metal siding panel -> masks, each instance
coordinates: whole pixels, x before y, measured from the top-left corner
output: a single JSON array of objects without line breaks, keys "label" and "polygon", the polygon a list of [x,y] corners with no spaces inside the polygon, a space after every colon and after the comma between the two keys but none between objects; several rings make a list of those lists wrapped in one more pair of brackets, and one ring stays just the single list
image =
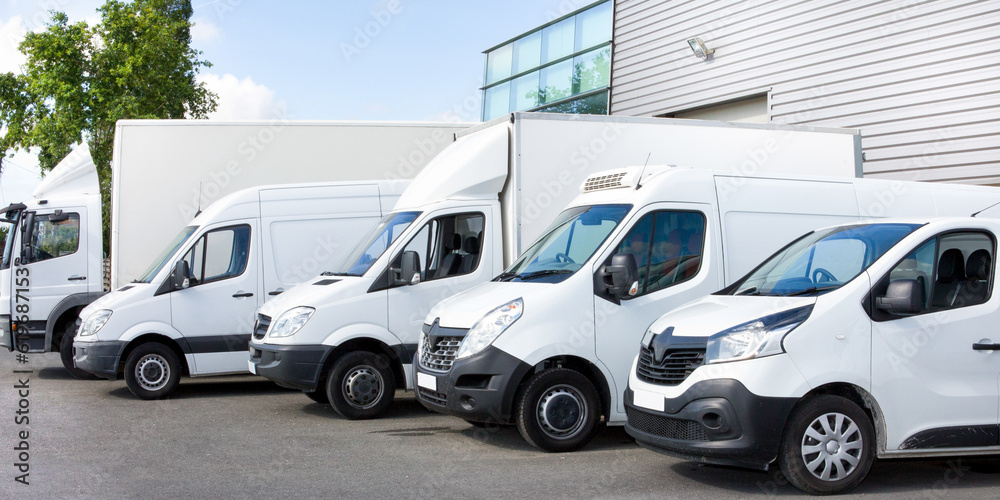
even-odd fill
[{"label": "metal siding panel", "polygon": [[[813,0],[739,0],[689,1],[621,0],[615,3],[615,37],[611,113],[629,116],[655,116],[719,103],[770,88],[771,119],[775,123],[861,128],[865,171],[876,177],[991,184],[1000,182],[1000,69],[1000,2],[960,0]],[[718,51],[710,62],[693,57],[683,40],[696,35]]]}]

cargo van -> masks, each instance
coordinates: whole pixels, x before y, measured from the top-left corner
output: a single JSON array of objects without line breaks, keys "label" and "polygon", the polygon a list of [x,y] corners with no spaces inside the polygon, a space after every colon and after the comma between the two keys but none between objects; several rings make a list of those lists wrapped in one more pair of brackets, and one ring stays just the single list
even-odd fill
[{"label": "cargo van", "polygon": [[1000,320],[1000,298],[993,296],[999,222],[994,218],[890,219],[818,229],[792,242],[729,287],[665,314],[649,326],[631,369],[625,399],[628,415],[627,432],[646,448],[690,457],[697,461],[763,469],[778,466],[792,485],[812,494],[844,493],[864,480],[874,459],[1000,454],[1000,385],[1000,339],[995,328]]},{"label": "cargo van", "polygon": [[588,443],[602,417],[608,425],[624,425],[626,417],[623,395],[638,342],[651,322],[666,311],[732,283],[789,240],[812,228],[890,214],[970,213],[989,204],[1000,195],[996,188],[889,181],[770,175],[740,176],[706,169],[633,167],[593,174],[580,186],[580,194],[554,221],[550,228],[497,278],[439,303],[426,315],[415,364],[418,400],[426,407],[471,421],[515,424],[527,442],[548,451],[571,451]]},{"label": "cargo van", "polygon": [[276,185],[245,189],[227,196],[212,204],[174,237],[141,277],[90,304],[79,314],[82,321],[73,344],[75,367],[108,380],[123,375],[131,392],[142,399],[166,398],[175,388],[182,375],[195,376],[246,373],[247,346],[258,307],[296,284],[309,280],[341,259],[373,224],[392,208],[408,181],[382,181]]},{"label": "cargo van", "polygon": [[412,362],[424,317],[437,302],[495,277],[538,237],[576,194],[577,186],[595,172],[652,158],[696,159],[699,165],[775,173],[820,172],[852,178],[860,173],[860,138],[856,130],[744,124],[690,120],[650,119],[529,113],[515,113],[460,133],[456,141],[434,158],[405,190],[393,212],[382,220],[342,265],[262,306],[250,345],[249,369],[287,387],[299,389],[315,401],[329,403],[340,415],[355,419],[376,417],[387,410],[397,389],[413,389]]}]

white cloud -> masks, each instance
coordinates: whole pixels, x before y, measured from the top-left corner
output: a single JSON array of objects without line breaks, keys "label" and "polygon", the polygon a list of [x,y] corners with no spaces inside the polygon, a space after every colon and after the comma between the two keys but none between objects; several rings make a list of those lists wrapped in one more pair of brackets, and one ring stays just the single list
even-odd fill
[{"label": "white cloud", "polygon": [[284,116],[286,107],[285,101],[276,99],[276,92],[265,85],[255,83],[250,77],[246,77],[241,80],[232,74],[219,75],[208,73],[199,76],[199,80],[205,83],[209,89],[218,94],[218,109],[209,115],[209,119],[224,120],[270,119]]},{"label": "white cloud", "polygon": [[0,21],[0,72],[11,72],[20,73],[22,67],[26,60],[25,56],[18,50],[18,46],[23,39],[26,33],[21,16],[14,16],[6,22]]},{"label": "white cloud", "polygon": [[218,27],[209,20],[202,18],[194,18],[192,21],[192,26],[190,32],[193,42],[202,42],[207,43],[222,39],[222,34]]}]

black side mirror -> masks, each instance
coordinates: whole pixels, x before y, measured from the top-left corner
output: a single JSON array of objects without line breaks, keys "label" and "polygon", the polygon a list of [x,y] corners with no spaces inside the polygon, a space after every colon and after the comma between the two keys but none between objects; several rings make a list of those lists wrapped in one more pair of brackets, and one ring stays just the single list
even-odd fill
[{"label": "black side mirror", "polygon": [[399,268],[395,267],[391,269],[392,285],[395,286],[416,284],[420,282],[420,257],[416,251],[406,251],[399,257]]},{"label": "black side mirror", "polygon": [[917,279],[899,279],[892,282],[888,285],[885,296],[876,297],[876,307],[881,311],[892,314],[914,314],[923,310],[925,299],[925,289]]},{"label": "black side mirror", "polygon": [[190,286],[189,275],[189,266],[187,261],[182,259],[176,263],[173,271],[170,276],[171,283],[174,290],[185,289]]},{"label": "black side mirror", "polygon": [[610,266],[605,266],[602,272],[602,279],[607,289],[608,293],[620,299],[628,299],[634,296],[638,293],[638,273],[636,260],[634,255],[630,253],[613,255]]},{"label": "black side mirror", "polygon": [[31,243],[34,229],[35,213],[33,212],[27,212],[21,227],[21,242],[20,255],[22,263],[30,262],[31,252]]}]

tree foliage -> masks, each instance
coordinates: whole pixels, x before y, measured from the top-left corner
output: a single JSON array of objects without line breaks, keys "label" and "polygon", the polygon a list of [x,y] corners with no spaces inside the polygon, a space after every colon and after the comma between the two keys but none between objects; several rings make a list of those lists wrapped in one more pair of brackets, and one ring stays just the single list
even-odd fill
[{"label": "tree foliage", "polygon": [[136,0],[132,2],[109,0],[97,10],[102,18],[95,27],[83,22],[71,23],[63,12],[53,12],[45,31],[27,34],[19,48],[28,58],[21,74],[0,73],[0,174],[3,170],[2,156],[19,149],[39,148],[39,162],[43,173],[51,170],[78,143],[87,142],[99,173],[104,210],[105,250],[109,244],[110,170],[116,121],[123,119],[184,118],[204,118],[216,108],[217,96],[195,79],[200,67],[211,67],[210,62],[199,59],[201,52],[191,48],[190,21],[192,10],[190,0]]}]

